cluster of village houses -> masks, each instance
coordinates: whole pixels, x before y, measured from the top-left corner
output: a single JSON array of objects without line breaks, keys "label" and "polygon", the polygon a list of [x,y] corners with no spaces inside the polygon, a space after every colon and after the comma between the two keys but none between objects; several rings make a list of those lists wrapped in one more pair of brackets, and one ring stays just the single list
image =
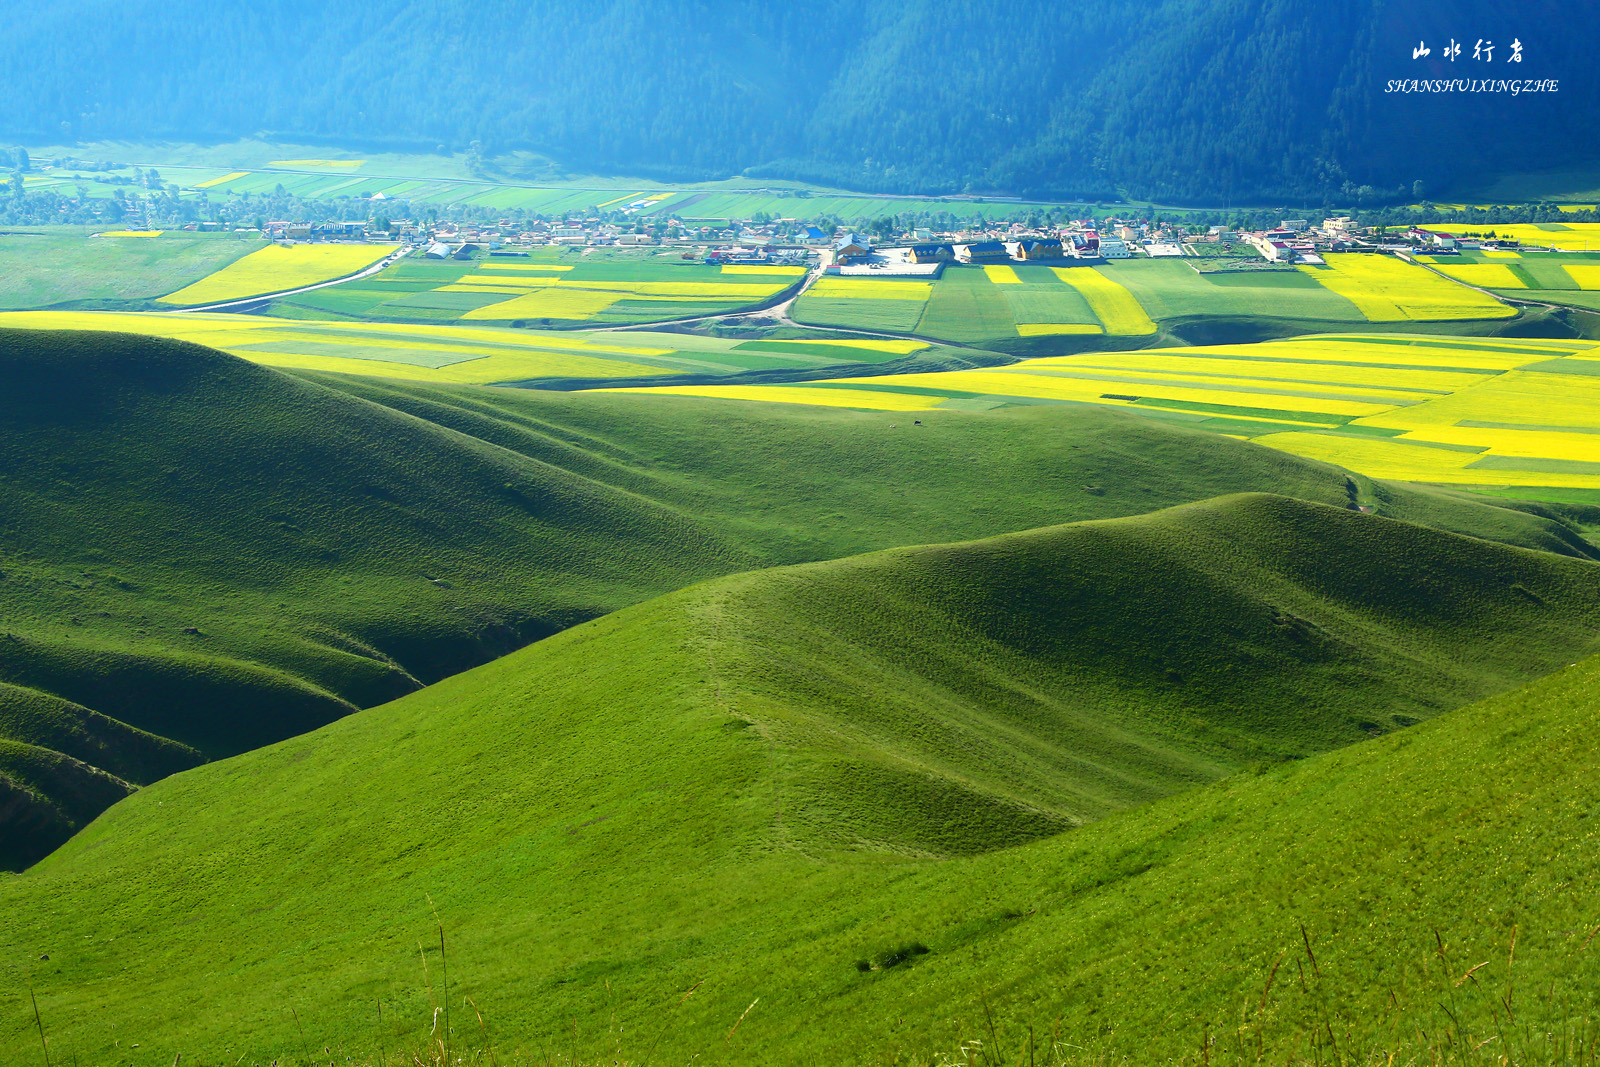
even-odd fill
[{"label": "cluster of village houses", "polygon": [[977,232],[936,233],[923,228],[878,241],[857,232],[826,232],[814,226],[793,228],[794,219],[759,225],[733,222],[695,227],[673,218],[666,239],[598,219],[541,222],[523,227],[503,222],[493,225],[392,223],[385,232],[372,231],[368,222],[268,223],[266,236],[280,242],[398,240],[435,259],[526,256],[531,248],[550,245],[678,248],[682,258],[718,263],[820,263],[831,270],[853,274],[932,274],[946,264],[993,264],[1039,262],[1100,262],[1141,257],[1155,258],[1236,254],[1251,258],[1250,248],[1267,261],[1286,264],[1321,263],[1324,252],[1355,250],[1413,251],[1421,247],[1442,252],[1478,247],[1480,242],[1442,232],[1414,228],[1407,234],[1378,235],[1343,216],[1320,220],[1284,219],[1273,229],[1243,232],[1213,225],[1204,235],[1140,220],[1079,220],[1044,230],[1016,224]]}]

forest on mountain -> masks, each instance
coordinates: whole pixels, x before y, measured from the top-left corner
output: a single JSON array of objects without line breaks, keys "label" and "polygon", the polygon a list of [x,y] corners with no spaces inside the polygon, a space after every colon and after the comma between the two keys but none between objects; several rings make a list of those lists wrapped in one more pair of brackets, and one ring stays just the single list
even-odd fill
[{"label": "forest on mountain", "polygon": [[[1600,24],[1600,9],[1558,0],[1069,0],[812,0],[803,4],[730,0],[543,0],[378,0],[358,6],[303,2],[221,7],[198,0],[65,0],[47,5],[10,4],[0,45],[0,139],[48,146],[100,140],[224,141],[244,137],[379,150],[467,152],[487,173],[526,179],[563,172],[625,173],[664,179],[787,178],[879,192],[972,192],[1082,199],[1129,197],[1206,204],[1294,201],[1354,205],[1417,200],[1498,175],[1595,161],[1600,79],[1586,50]],[[1396,79],[1555,79],[1558,90],[1529,93],[1406,93],[1385,91]]]}]

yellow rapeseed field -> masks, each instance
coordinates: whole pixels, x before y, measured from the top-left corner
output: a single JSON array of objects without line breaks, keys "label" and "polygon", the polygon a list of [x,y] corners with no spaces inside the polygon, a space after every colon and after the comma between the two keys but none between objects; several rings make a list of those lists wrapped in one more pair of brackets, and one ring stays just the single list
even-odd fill
[{"label": "yellow rapeseed field", "polygon": [[1454,338],[1431,338],[1413,335],[1405,342],[1400,335],[1353,335],[1316,335],[1258,344],[1246,350],[1228,346],[1187,349],[1186,352],[1246,353],[1279,356],[1287,358],[1359,363],[1396,364],[1419,367],[1466,367],[1505,370],[1550,357],[1553,351],[1581,351],[1593,344],[1539,339],[1534,341],[1465,341]]},{"label": "yellow rapeseed field", "polygon": [[546,318],[576,320],[589,319],[623,298],[627,294],[579,289],[566,289],[547,287],[516,296],[511,299],[466,312],[460,317],[464,320],[509,320],[523,318]]},{"label": "yellow rapeseed field", "polygon": [[1547,230],[1536,224],[1496,224],[1492,228],[1497,235],[1512,238],[1529,247],[1551,247],[1571,251],[1600,251],[1600,223],[1563,223],[1561,230]]},{"label": "yellow rapeseed field", "polygon": [[1384,414],[1381,418],[1361,420],[1390,428],[1423,431],[1439,426],[1453,427],[1465,421],[1531,427],[1595,428],[1600,404],[1600,376],[1556,373],[1516,369],[1455,393]]},{"label": "yellow rapeseed field", "polygon": [[1483,249],[1480,254],[1487,258],[1500,259],[1521,259],[1522,257],[1519,252],[1509,250]]},{"label": "yellow rapeseed field", "polygon": [[[1342,390],[1361,390],[1396,396],[1397,401],[1429,393],[1444,395],[1488,379],[1488,375],[1463,371],[1393,366],[1382,369],[1305,361],[1279,362],[1269,359],[1275,352],[1256,353],[1258,345],[1243,353],[1236,348],[1147,350],[1135,353],[1109,353],[1069,358],[1061,362],[1073,366],[1211,382],[1246,382],[1261,386],[1280,386],[1287,388],[1335,386]],[[1397,364],[1403,360],[1391,355],[1390,361]],[[1236,354],[1242,358],[1227,358]]]},{"label": "yellow rapeseed field", "polygon": [[1298,412],[1312,412],[1351,416],[1374,415],[1393,407],[1385,396],[1373,400],[1337,399],[1252,390],[1242,381],[1237,387],[1205,388],[1212,383],[1154,380],[1125,381],[1126,376],[1075,366],[1074,357],[1053,357],[1048,359],[1028,360],[1010,367],[887,376],[859,381],[904,386],[921,386],[986,395],[1099,402],[1126,395],[1149,399]]},{"label": "yellow rapeseed field", "polygon": [[1084,298],[1109,335],[1118,336],[1137,336],[1154,334],[1158,328],[1128,289],[1093,267],[1051,267],[1052,271],[1064,282],[1078,291]]},{"label": "yellow rapeseed field", "polygon": [[117,237],[150,238],[161,236],[165,231],[161,230],[147,230],[143,231],[123,230],[121,231],[108,231],[95,235],[101,237]]},{"label": "yellow rapeseed field", "polygon": [[160,298],[160,302],[182,306],[200,305],[279,292],[334,279],[360,270],[382,259],[393,250],[390,246],[355,244],[299,244],[291,246],[269,244],[181,290]]},{"label": "yellow rapeseed field", "polygon": [[[1600,374],[1583,373],[1584,364],[1600,369],[1600,342],[1533,339],[1510,340],[1382,334],[1317,336],[1249,345],[1163,349],[1039,358],[1000,368],[842,379],[829,384],[849,394],[825,402],[885,410],[971,406],[967,393],[986,404],[1009,399],[1116,405],[1145,414],[1171,412],[1202,421],[1214,416],[1216,430],[1376,477],[1471,486],[1600,487],[1600,435],[1592,432],[1600,423]],[[787,403],[820,403],[815,385],[714,387],[710,394]],[[1570,360],[1574,373],[1520,368]],[[1284,425],[1305,427],[1305,431],[1283,432]],[[1257,436],[1242,427],[1262,426]]]},{"label": "yellow rapeseed field", "polygon": [[1333,463],[1376,478],[1458,485],[1513,486],[1535,486],[1561,488],[1600,488],[1600,475],[1593,474],[1494,467],[1472,467],[1487,454],[1433,448],[1400,440],[1316,433],[1281,433],[1252,438],[1256,442],[1301,456]]},{"label": "yellow rapeseed field", "polygon": [[1298,269],[1353,303],[1369,321],[1424,321],[1513,317],[1517,312],[1490,296],[1451,282],[1427,269],[1387,255],[1362,253],[1336,253],[1325,256],[1326,266],[1301,265]]},{"label": "yellow rapeseed field", "polygon": [[1400,444],[1391,439],[1371,437],[1351,437],[1326,433],[1291,432],[1271,434],[1256,438],[1256,442],[1309,458],[1317,459],[1358,470],[1371,476],[1414,481],[1437,481],[1479,458],[1478,453],[1432,448],[1417,444]]},{"label": "yellow rapeseed field", "polygon": [[1535,426],[1524,429],[1492,428],[1456,425],[1452,426],[1432,426],[1402,435],[1400,440],[1418,440],[1482,448],[1501,456],[1558,459],[1600,463],[1600,435],[1580,432],[1566,432]]},{"label": "yellow rapeseed field", "polygon": [[1578,288],[1585,290],[1595,290],[1600,289],[1600,264],[1565,264],[1562,269],[1573,279]]},{"label": "yellow rapeseed field", "polygon": [[1013,267],[1005,265],[985,265],[983,269],[989,281],[998,284],[1021,284],[1021,280]]},{"label": "yellow rapeseed field", "polygon": [[797,277],[806,274],[806,268],[801,266],[767,265],[734,265],[730,264],[722,266],[721,270],[723,274],[768,275]]},{"label": "yellow rapeseed field", "polygon": [[205,189],[210,188],[235,180],[239,178],[248,176],[249,172],[240,172],[236,171],[205,181],[196,183],[193,188],[200,189]]},{"label": "yellow rapeseed field", "polygon": [[1437,268],[1441,273],[1466,284],[1484,288],[1507,289],[1527,289],[1526,283],[1506,266],[1499,264],[1483,264],[1460,263],[1451,265],[1440,264]]},{"label": "yellow rapeseed field", "polygon": [[827,298],[848,298],[928,301],[932,288],[931,283],[882,279],[867,279],[848,277],[824,276],[807,291],[808,295]]}]

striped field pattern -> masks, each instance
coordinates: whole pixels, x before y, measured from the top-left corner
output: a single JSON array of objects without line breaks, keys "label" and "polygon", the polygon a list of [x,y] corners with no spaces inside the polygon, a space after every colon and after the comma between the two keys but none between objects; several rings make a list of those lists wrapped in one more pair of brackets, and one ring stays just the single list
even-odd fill
[{"label": "striped field pattern", "polygon": [[1460,485],[1600,489],[1600,342],[1533,339],[1506,340],[1414,335],[1341,334],[1241,345],[1146,350],[1031,359],[1005,367],[796,383],[777,391],[763,386],[703,386],[673,390],[703,396],[902,411],[929,408],[976,410],[1019,404],[1080,403],[1107,405],[1257,442],[1376,477]]},{"label": "striped field pattern", "polygon": [[1356,253],[1327,254],[1325,266],[1302,266],[1298,268],[1324,286],[1351,301],[1370,322],[1433,321],[1504,318],[1515,316],[1515,310],[1486,294],[1462,286],[1425,268],[1387,255]]}]

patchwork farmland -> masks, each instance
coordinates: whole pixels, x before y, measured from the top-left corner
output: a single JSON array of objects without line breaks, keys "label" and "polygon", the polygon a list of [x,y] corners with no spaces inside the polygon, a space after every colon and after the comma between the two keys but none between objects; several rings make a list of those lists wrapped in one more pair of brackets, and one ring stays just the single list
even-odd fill
[{"label": "patchwork farmland", "polygon": [[1020,339],[1056,337],[1154,338],[1162,329],[1202,320],[1245,320],[1291,332],[1369,323],[1480,322],[1516,317],[1517,311],[1493,297],[1390,256],[1344,254],[1327,256],[1327,265],[1291,269],[1201,273],[1183,259],[1143,259],[1074,267],[1027,265],[947,268],[936,281],[854,276],[822,279],[794,304],[794,319],[810,325],[905,333],[969,344],[1028,350],[1015,344]]},{"label": "patchwork farmland", "polygon": [[1417,255],[1415,259],[1441,274],[1465,284],[1491,290],[1501,297],[1522,301],[1533,301],[1600,311],[1600,253],[1538,251],[1525,248],[1521,251],[1497,250],[1467,250],[1455,255]]},{"label": "patchwork farmland", "polygon": [[595,333],[502,328],[491,325],[462,326],[278,319],[253,315],[34,311],[0,314],[0,328],[116,331],[192,341],[273,367],[424,381],[478,384],[558,379],[630,379],[677,375],[713,376],[776,370],[815,370],[847,364],[877,364],[912,356],[937,356],[939,348],[915,340],[814,338],[737,339],[659,332]]},{"label": "patchwork farmland", "polygon": [[772,389],[757,385],[671,387],[638,391],[892,411],[981,410],[1014,405],[1061,404],[1109,405],[1265,444],[1297,455],[1338,464],[1373,477],[1470,486],[1516,486],[1600,491],[1600,438],[1594,433],[1593,414],[1600,406],[1600,342],[1472,339],[1346,333],[1248,345],[1180,348],[1031,359],[1008,367],[809,382]]},{"label": "patchwork farmland", "polygon": [[516,323],[532,326],[641,323],[725,313],[769,300],[803,278],[804,267],[700,264],[649,252],[584,255],[582,250],[543,248],[522,257],[457,260],[411,255],[371,277],[351,283],[286,298],[274,304],[273,313],[293,317],[333,317],[446,323],[458,321]]}]

